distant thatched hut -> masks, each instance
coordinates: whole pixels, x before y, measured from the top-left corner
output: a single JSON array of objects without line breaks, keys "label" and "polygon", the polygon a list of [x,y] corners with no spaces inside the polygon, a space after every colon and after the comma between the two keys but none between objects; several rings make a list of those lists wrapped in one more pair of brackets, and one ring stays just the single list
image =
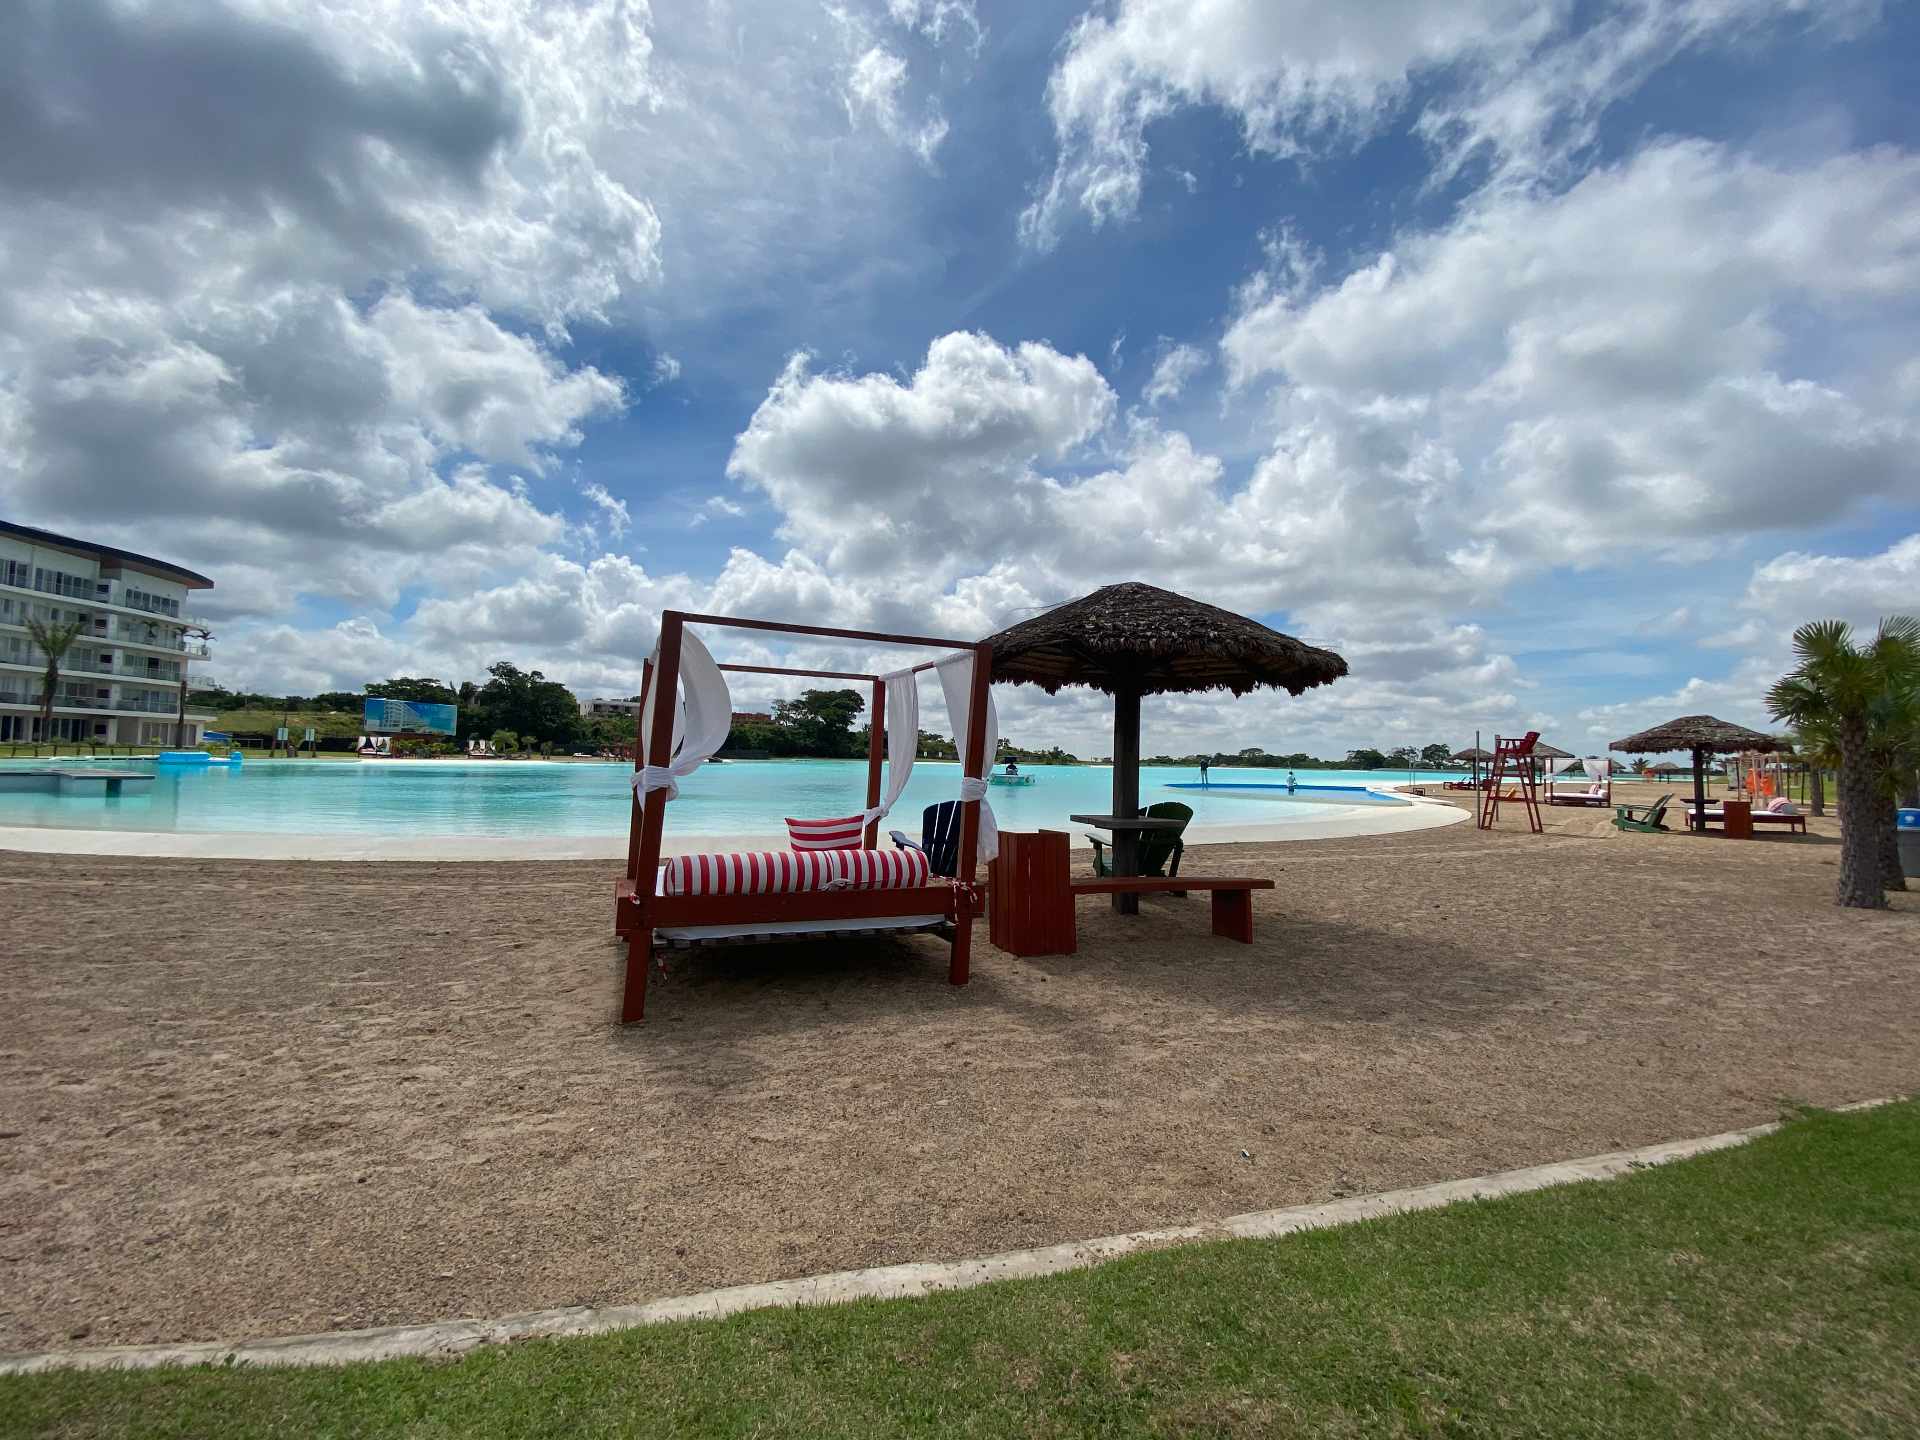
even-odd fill
[{"label": "distant thatched hut", "polygon": [[1659,753],[1685,750],[1691,752],[1694,776],[1694,828],[1705,829],[1705,776],[1708,755],[1727,754],[1750,750],[1769,754],[1787,748],[1786,743],[1768,735],[1707,715],[1683,716],[1612,743],[1611,749],[1634,754]]}]

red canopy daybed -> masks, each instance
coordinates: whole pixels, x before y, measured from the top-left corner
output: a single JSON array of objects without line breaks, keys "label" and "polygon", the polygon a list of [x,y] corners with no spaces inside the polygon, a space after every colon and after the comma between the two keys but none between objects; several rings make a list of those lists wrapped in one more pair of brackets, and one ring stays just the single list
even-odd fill
[{"label": "red canopy daybed", "polygon": [[[935,928],[950,932],[950,982],[967,984],[972,920],[982,907],[975,885],[990,728],[991,645],[984,643],[666,611],[662,617],[658,645],[643,671],[641,714],[636,729],[634,790],[627,872],[616,888],[616,931],[629,946],[621,1022],[642,1020],[650,956],[663,945],[692,945]],[[696,669],[863,681],[872,684],[866,817],[861,850],[873,852],[881,804],[881,768],[887,746],[886,699],[889,680],[965,664],[971,673],[946,675],[950,706],[964,696],[962,763],[962,827],[956,875],[926,878],[869,860],[833,860],[825,882],[834,886],[767,893],[667,893],[671,889],[702,892],[716,883],[818,885],[822,874],[777,855],[702,857],[671,869],[661,865],[662,833],[674,776],[688,774],[710,754],[690,732],[701,719],[714,749],[724,739],[727,716],[692,717],[698,697],[681,693],[690,624],[943,650],[948,654],[892,676],[758,665],[715,664],[695,638]]]}]

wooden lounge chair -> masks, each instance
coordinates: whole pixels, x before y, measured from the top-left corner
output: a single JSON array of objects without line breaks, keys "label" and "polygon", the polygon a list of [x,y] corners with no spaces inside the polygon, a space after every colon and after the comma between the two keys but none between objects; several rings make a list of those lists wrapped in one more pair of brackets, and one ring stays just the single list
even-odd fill
[{"label": "wooden lounge chair", "polygon": [[1624,805],[1615,807],[1615,816],[1611,823],[1617,829],[1644,833],[1665,832],[1669,829],[1663,822],[1665,813],[1674,797],[1674,792],[1669,792],[1647,807]]},{"label": "wooden lounge chair", "polygon": [[[1180,862],[1184,852],[1184,827],[1192,820],[1192,808],[1179,802],[1160,802],[1144,808],[1140,813],[1143,818],[1177,819],[1181,822],[1180,830],[1172,832],[1146,832],[1138,842],[1138,864],[1140,877],[1178,876]],[[1107,842],[1096,836],[1087,835],[1094,849],[1093,862],[1095,876],[1111,879],[1113,874],[1105,852]]]},{"label": "wooden lounge chair", "polygon": [[890,830],[889,835],[896,848],[917,850],[926,855],[931,874],[952,878],[956,874],[961,825],[961,801],[946,801],[927,807],[923,812],[922,840],[917,844],[899,830]]}]

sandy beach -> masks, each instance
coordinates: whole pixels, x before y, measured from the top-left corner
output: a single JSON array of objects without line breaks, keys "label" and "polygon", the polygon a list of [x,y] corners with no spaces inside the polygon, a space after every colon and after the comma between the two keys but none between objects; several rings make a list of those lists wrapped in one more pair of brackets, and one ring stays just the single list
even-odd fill
[{"label": "sandy beach", "polygon": [[1022,962],[977,939],[972,985],[945,985],[945,948],[931,939],[747,950],[679,962],[653,987],[644,1026],[615,1026],[621,954],[609,934],[614,866],[604,862],[398,865],[7,855],[0,892],[7,1012],[0,1066],[0,1349],[249,1337],[642,1298],[898,1260],[957,1257],[1466,1175],[1751,1124],[1793,1101],[1834,1104],[1912,1090],[1920,1065],[1920,892],[1879,914],[1832,906],[1837,827],[1827,818],[1803,839],[1617,835],[1599,812],[1552,810],[1546,836],[1460,825],[1398,836],[1191,848],[1190,871],[1270,874],[1250,948],[1208,935],[1205,899],[1149,901],[1135,920],[1083,899],[1078,955]]}]

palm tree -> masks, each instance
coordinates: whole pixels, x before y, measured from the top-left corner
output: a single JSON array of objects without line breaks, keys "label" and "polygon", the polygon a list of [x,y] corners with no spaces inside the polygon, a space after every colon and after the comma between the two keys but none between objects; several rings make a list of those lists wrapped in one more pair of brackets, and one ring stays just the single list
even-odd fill
[{"label": "palm tree", "polygon": [[1897,813],[1903,792],[1910,785],[1915,764],[1920,763],[1920,685],[1910,685],[1903,690],[1893,689],[1877,698],[1870,712],[1869,749],[1873,764],[1877,800],[1882,819],[1878,848],[1883,885],[1888,890],[1906,891],[1907,887],[1898,848]]},{"label": "palm tree", "polygon": [[1839,764],[1839,796],[1843,840],[1835,903],[1854,908],[1886,908],[1881,834],[1892,814],[1883,796],[1886,755],[1875,746],[1876,711],[1883,727],[1894,709],[1909,702],[1920,681],[1920,621],[1908,615],[1884,618],[1872,643],[1856,646],[1851,626],[1841,621],[1818,621],[1802,626],[1792,637],[1798,666],[1769,690],[1767,701],[1772,716],[1808,731],[1829,730]]},{"label": "palm tree", "polygon": [[83,630],[84,622],[78,619],[67,622],[50,621],[44,622],[30,616],[24,620],[32,642],[43,652],[45,663],[42,682],[43,690],[41,705],[41,736],[43,740],[52,738],[54,702],[62,664],[66,654]]},{"label": "palm tree", "polygon": [[1795,752],[1806,762],[1809,773],[1809,801],[1812,814],[1818,818],[1826,814],[1824,772],[1837,768],[1839,761],[1837,744],[1831,726],[1824,717],[1808,717],[1800,722],[1792,736]]}]

